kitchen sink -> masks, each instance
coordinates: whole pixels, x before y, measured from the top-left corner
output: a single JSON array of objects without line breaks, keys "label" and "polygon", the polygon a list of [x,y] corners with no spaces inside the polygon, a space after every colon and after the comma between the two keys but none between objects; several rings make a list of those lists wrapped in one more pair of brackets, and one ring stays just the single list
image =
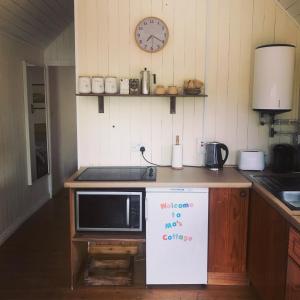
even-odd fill
[{"label": "kitchen sink", "polygon": [[280,174],[276,175],[272,174],[268,175],[251,175],[250,177],[255,181],[259,183],[263,186],[276,197],[292,210],[300,210],[300,173],[294,173],[292,174]]},{"label": "kitchen sink", "polygon": [[285,203],[290,207],[292,207],[292,209],[296,209],[299,210],[300,208],[300,191],[282,191],[278,193],[280,200],[281,200]]}]

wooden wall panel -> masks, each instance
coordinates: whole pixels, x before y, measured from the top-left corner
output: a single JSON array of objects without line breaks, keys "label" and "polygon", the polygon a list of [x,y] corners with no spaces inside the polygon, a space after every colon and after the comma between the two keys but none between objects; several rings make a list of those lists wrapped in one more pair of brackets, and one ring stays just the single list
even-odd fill
[{"label": "wooden wall panel", "polygon": [[[118,164],[137,165],[144,164],[138,150],[141,143],[146,146],[146,156],[157,163],[167,164],[171,163],[171,146],[177,134],[182,137],[184,164],[202,164],[203,157],[199,142],[217,140],[229,145],[230,155],[227,164],[235,164],[238,149],[260,148],[268,154],[271,144],[291,139],[284,137],[268,138],[268,126],[260,126],[257,113],[252,111],[252,77],[255,47],[260,44],[275,42],[285,42],[299,44],[300,31],[298,27],[274,0],[269,0],[151,0],[140,1],[136,0],[91,0],[81,1],[75,0],[76,51],[77,75],[92,74],[138,77],[143,67],[148,67],[152,72],[157,74],[158,82],[167,86],[172,84],[181,85],[184,79],[196,77],[205,80],[207,99],[178,99],[177,115],[169,115],[168,100],[163,98],[148,99],[130,98],[105,99],[105,114],[101,115],[95,112],[97,99],[83,97],[77,98],[78,108],[78,165]],[[135,45],[134,34],[135,26],[140,19],[152,15],[165,19],[170,31],[170,39],[166,47],[158,53],[149,54],[142,51]],[[299,107],[300,54],[297,50],[294,92],[294,109],[291,113],[280,115],[286,118],[297,118]],[[113,128],[114,123],[119,124]]]}]

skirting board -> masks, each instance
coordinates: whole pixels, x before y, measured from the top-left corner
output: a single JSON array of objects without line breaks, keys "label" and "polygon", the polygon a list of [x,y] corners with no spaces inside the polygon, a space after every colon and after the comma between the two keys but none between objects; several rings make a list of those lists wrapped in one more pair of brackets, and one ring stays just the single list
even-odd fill
[{"label": "skirting board", "polygon": [[51,198],[49,197],[46,198],[42,199],[35,204],[27,213],[22,216],[18,217],[9,227],[0,234],[0,247],[19,227],[28,219],[40,208]]},{"label": "skirting board", "polygon": [[249,281],[248,277],[246,273],[226,273],[212,272],[208,272],[208,284],[211,285],[230,285],[247,286],[249,285]]}]

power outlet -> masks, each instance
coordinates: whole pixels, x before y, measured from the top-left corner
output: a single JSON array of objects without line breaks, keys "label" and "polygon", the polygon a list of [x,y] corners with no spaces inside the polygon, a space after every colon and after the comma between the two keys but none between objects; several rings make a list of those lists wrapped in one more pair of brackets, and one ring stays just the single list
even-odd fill
[{"label": "power outlet", "polygon": [[199,158],[199,162],[201,166],[204,166],[205,162],[204,164],[205,158],[205,143],[202,138],[197,138],[196,147],[197,157]]},{"label": "power outlet", "polygon": [[196,149],[197,155],[202,155],[200,154],[204,153],[205,149],[205,143],[202,138],[197,138],[196,143]]},{"label": "power outlet", "polygon": [[134,143],[133,145],[132,143],[131,150],[133,152],[140,152],[140,147],[144,145],[141,143]]}]

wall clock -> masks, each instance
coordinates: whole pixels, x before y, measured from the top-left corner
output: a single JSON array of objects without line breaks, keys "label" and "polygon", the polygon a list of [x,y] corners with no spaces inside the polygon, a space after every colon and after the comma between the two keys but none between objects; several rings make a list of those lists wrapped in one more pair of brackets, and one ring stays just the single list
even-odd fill
[{"label": "wall clock", "polygon": [[142,20],[137,24],[135,32],[135,37],[137,45],[143,50],[151,53],[159,51],[165,46],[168,40],[169,34],[168,28],[166,24],[161,19],[154,17],[147,17]]}]

